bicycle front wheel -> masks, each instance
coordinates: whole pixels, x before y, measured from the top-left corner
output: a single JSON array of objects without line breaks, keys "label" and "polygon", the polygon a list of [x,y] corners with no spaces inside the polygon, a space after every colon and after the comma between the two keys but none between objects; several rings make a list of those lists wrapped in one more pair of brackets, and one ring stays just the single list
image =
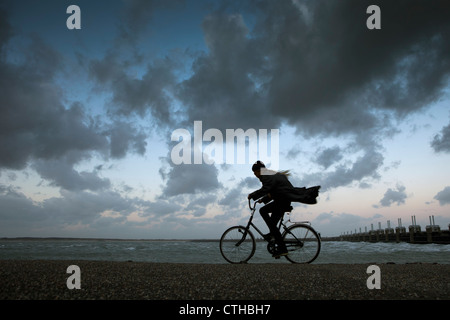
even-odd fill
[{"label": "bicycle front wheel", "polygon": [[222,236],[220,240],[220,251],[225,260],[229,262],[234,264],[239,263],[244,263],[248,261],[253,255],[255,251],[256,245],[255,239],[252,233],[243,226],[235,226],[226,230]]},{"label": "bicycle front wheel", "polygon": [[293,263],[307,264],[312,262],[316,259],[320,252],[321,247],[321,243],[320,238],[316,231],[309,225],[297,224],[298,225],[293,225],[286,230],[283,235],[283,238],[288,250],[289,254],[285,257]]}]

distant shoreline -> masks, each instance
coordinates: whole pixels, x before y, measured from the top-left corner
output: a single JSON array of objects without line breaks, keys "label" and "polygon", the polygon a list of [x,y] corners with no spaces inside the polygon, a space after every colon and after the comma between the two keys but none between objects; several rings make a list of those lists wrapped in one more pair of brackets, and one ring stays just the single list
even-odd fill
[{"label": "distant shoreline", "polygon": [[113,238],[89,238],[67,237],[2,237],[0,240],[11,241],[18,240],[22,241],[43,240],[66,240],[89,241],[94,241],[92,240],[99,241],[151,241],[160,242],[164,241],[169,242],[175,241],[198,242],[218,242],[220,239],[135,239]]}]

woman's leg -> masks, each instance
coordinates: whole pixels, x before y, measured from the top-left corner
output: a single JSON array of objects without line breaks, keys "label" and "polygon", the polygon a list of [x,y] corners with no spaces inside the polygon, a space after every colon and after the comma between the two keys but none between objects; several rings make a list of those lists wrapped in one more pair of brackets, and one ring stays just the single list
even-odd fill
[{"label": "woman's leg", "polygon": [[[284,243],[280,232],[278,228],[277,229],[277,224],[284,212],[284,206],[277,203],[274,201],[261,208],[259,212],[266,223],[269,229],[272,236],[274,236],[276,244],[281,252],[287,252],[287,249]],[[273,213],[270,217],[269,213]]]}]

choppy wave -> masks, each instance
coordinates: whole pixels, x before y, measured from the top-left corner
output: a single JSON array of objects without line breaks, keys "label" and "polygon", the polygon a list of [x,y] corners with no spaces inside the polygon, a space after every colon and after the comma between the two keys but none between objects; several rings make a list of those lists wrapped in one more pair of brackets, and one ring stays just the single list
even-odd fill
[{"label": "choppy wave", "polygon": [[[95,260],[128,261],[163,262],[174,263],[226,263],[220,254],[218,241],[188,241],[112,240],[47,239],[15,240],[0,240],[0,259],[19,259]],[[347,242],[335,241],[337,242],[322,242],[322,247],[320,255],[314,263],[318,264],[339,263],[417,263],[429,263],[450,264],[450,245],[430,244]],[[288,263],[285,259],[274,260],[267,251],[265,242],[257,242],[257,249],[254,256],[248,263]]]}]

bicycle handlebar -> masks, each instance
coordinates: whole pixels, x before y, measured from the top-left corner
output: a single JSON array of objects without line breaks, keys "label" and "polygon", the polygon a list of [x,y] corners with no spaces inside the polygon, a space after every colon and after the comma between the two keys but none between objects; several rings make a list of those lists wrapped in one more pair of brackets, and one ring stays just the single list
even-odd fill
[{"label": "bicycle handlebar", "polygon": [[253,208],[251,205],[251,199],[248,199],[248,202],[250,210],[255,210],[257,202],[258,203],[260,203],[260,201],[254,201]]}]

